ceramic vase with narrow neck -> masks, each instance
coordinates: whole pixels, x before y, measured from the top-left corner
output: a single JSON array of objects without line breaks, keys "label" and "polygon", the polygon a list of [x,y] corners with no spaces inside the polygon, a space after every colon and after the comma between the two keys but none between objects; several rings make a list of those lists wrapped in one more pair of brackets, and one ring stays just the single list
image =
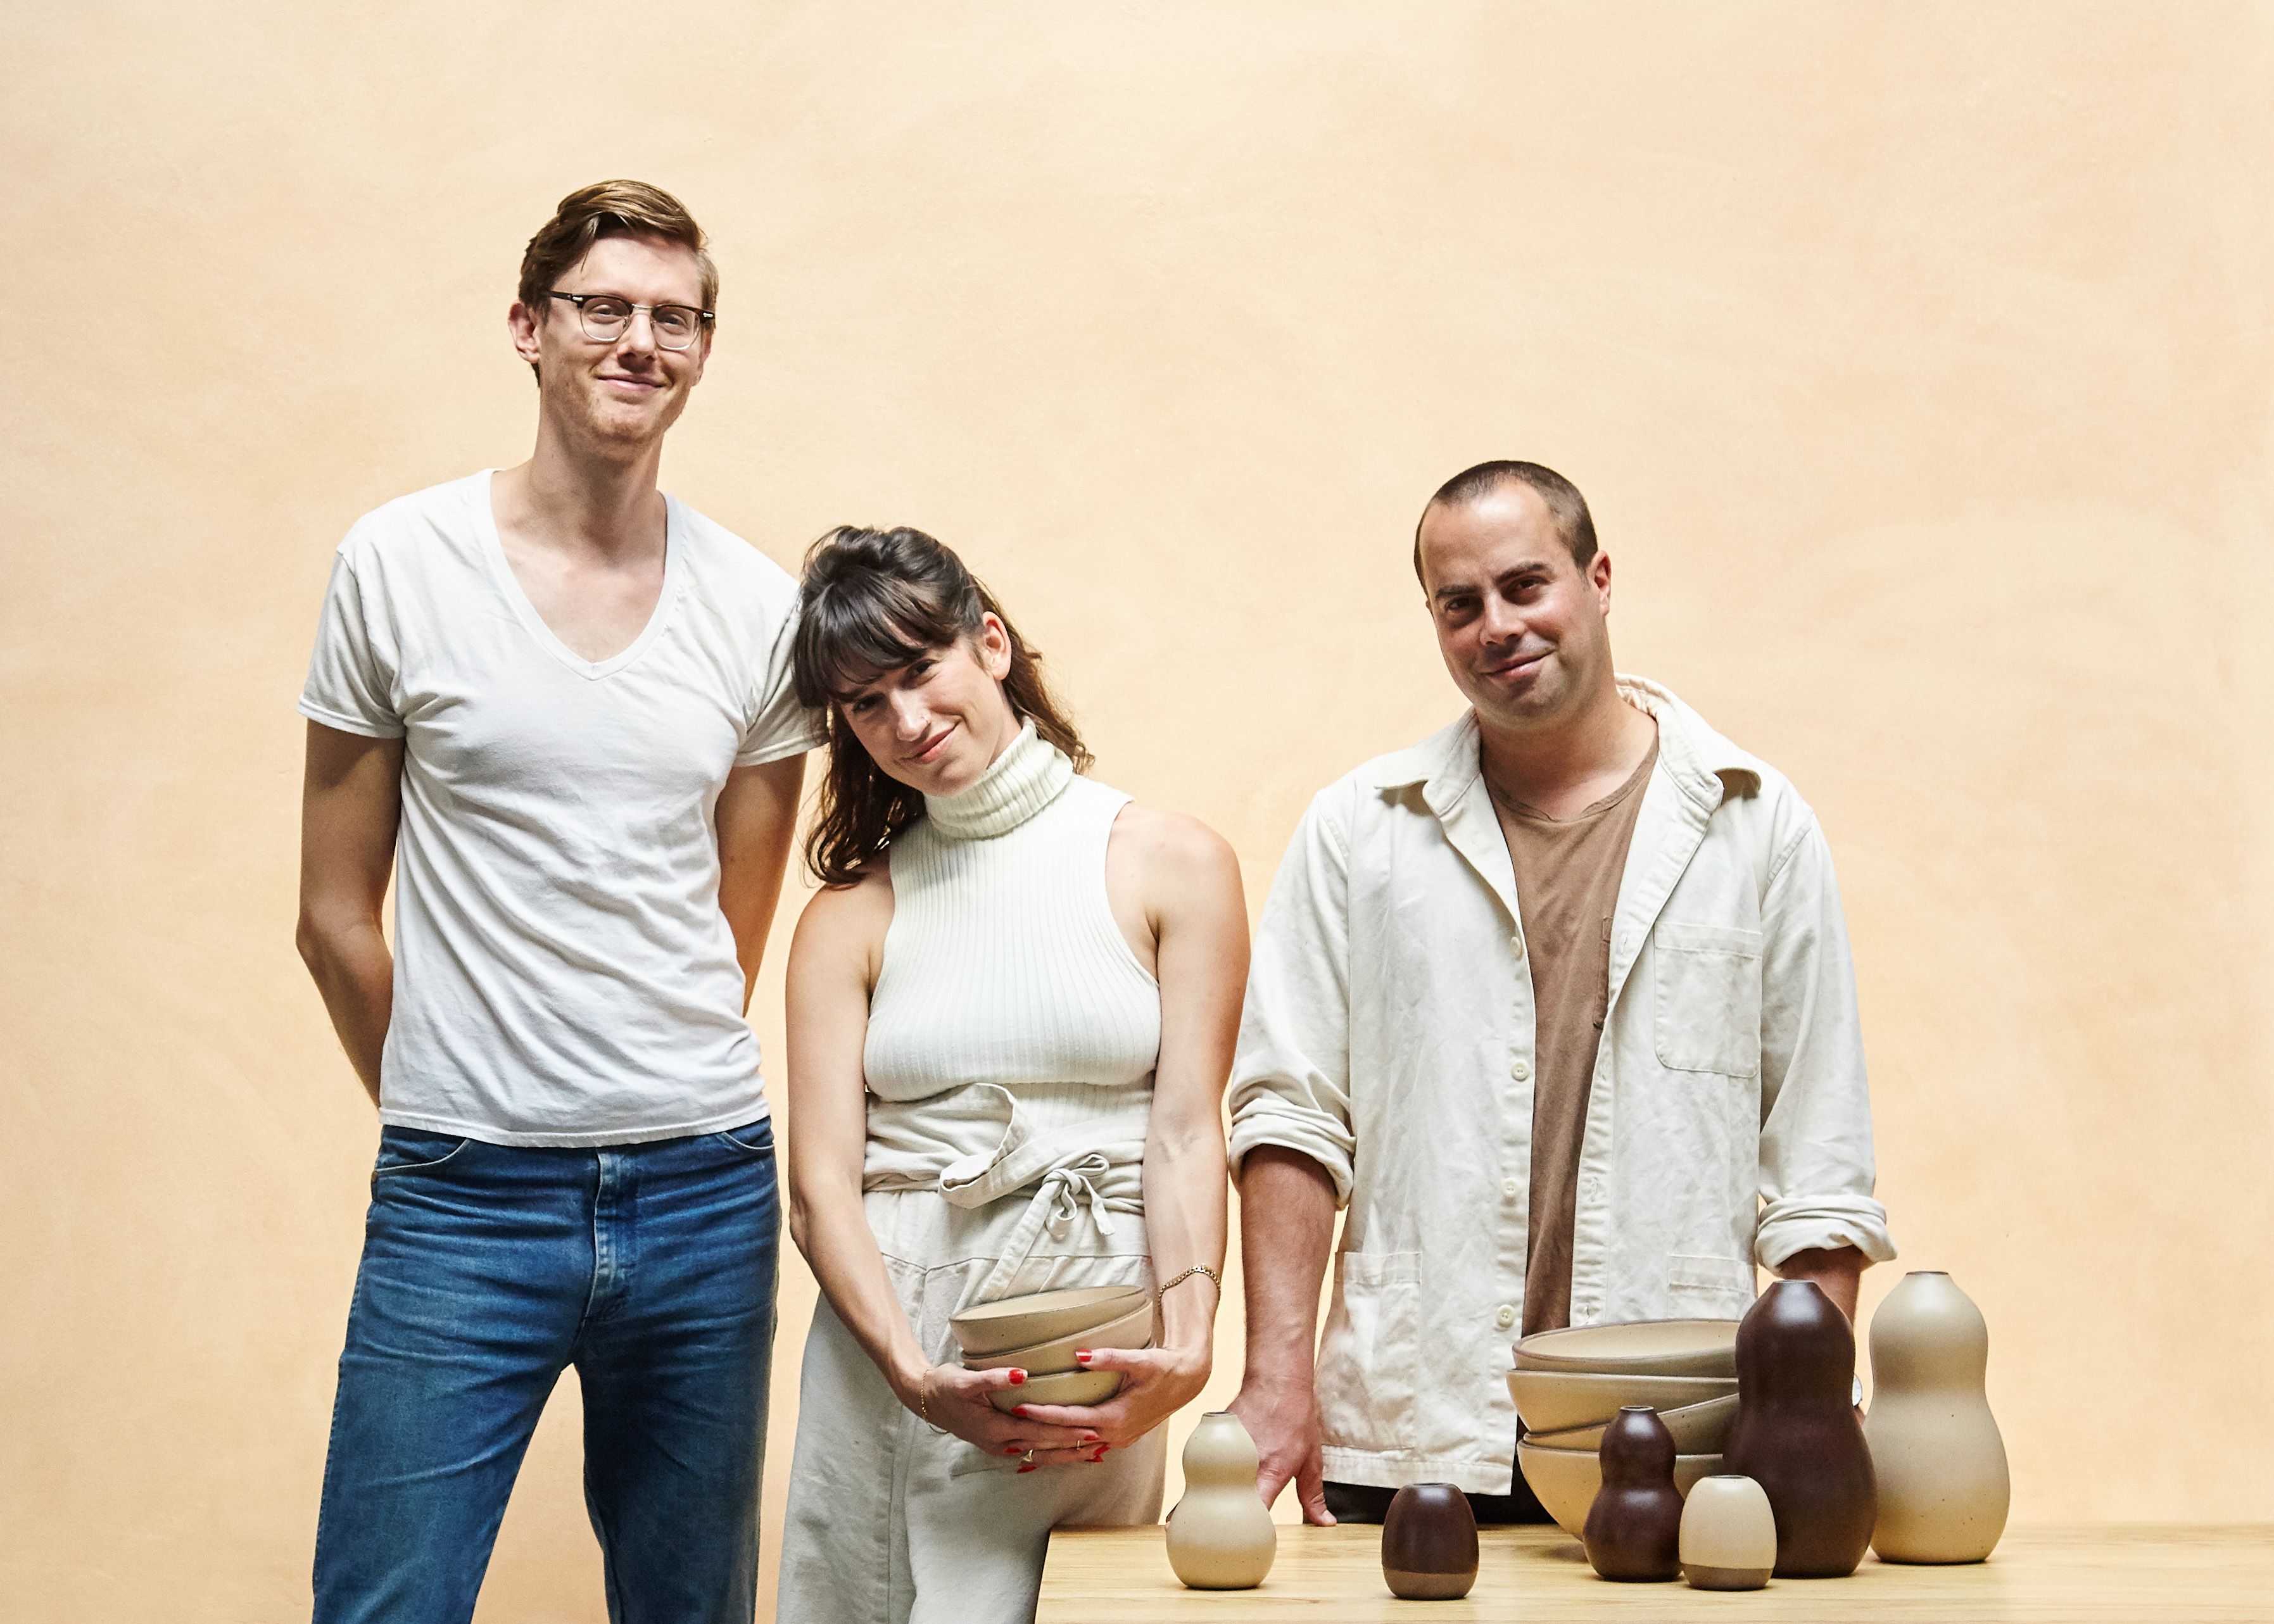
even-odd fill
[{"label": "ceramic vase with narrow neck", "polygon": [[1276,1532],[1257,1489],[1258,1451],[1242,1423],[1228,1410],[1204,1414],[1182,1454],[1186,1492],[1170,1515],[1165,1538],[1171,1568],[1185,1585],[1200,1589],[1245,1589],[1261,1584],[1276,1559]]},{"label": "ceramic vase with narrow neck", "polygon": [[1774,1516],[1764,1491],[1750,1478],[1728,1474],[1705,1477],[1691,1488],[1684,1506],[1679,1532],[1679,1555],[1683,1576],[1693,1588],[1711,1590],[1751,1590],[1765,1587],[1775,1565],[1777,1541]]},{"label": "ceramic vase with narrow neck", "polygon": [[1840,1308],[1811,1281],[1780,1280],[1763,1293],[1742,1321],[1736,1343],[1740,1402],[1724,1457],[1726,1470],[1757,1481],[1770,1501],[1777,1530],[1776,1577],[1840,1577],[1854,1572],[1870,1543],[1876,1519],[1877,1494],[1871,1455],[1852,1403],[1856,1350],[1853,1332]]},{"label": "ceramic vase with narrow neck", "polygon": [[1674,1481],[1675,1451],[1673,1437],[1650,1406],[1625,1406],[1606,1427],[1599,1452],[1602,1482],[1583,1526],[1582,1539],[1590,1563],[1603,1579],[1625,1582],[1667,1582],[1680,1576],[1679,1536],[1684,1501]]},{"label": "ceramic vase with narrow neck", "polygon": [[1465,1493],[1449,1483],[1408,1485],[1397,1489],[1384,1518],[1380,1554],[1387,1587],[1399,1598],[1422,1600],[1458,1599],[1472,1589],[1479,1567],[1479,1543],[1473,1513]]},{"label": "ceramic vase with narrow neck", "polygon": [[1912,1272],[1895,1288],[1872,1317],[1870,1342],[1875,1388],[1865,1431],[1878,1477],[1879,1506],[1871,1545],[1884,1561],[1917,1563],[1964,1563],[1985,1560],[2002,1535],[2009,1507],[2010,1483],[2006,1453],[1985,1395],[1988,1327],[1979,1310],[1944,1272]]}]

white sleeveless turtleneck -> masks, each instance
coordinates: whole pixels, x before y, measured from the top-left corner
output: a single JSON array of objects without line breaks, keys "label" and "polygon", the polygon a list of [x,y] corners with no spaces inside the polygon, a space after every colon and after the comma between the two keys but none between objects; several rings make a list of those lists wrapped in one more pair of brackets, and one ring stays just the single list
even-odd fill
[{"label": "white sleeveless turtleneck", "polygon": [[1123,1090],[1148,1086],[1161,1040],[1158,984],[1137,960],[1109,907],[1104,861],[1112,823],[1129,797],[1075,774],[1066,756],[1028,726],[976,782],[951,798],[926,797],[926,815],[894,838],[889,858],[894,906],[871,1003],[864,1056],[867,1086],[881,1101],[914,1102],[983,1083],[1012,1090],[1038,1132],[1072,1124]]}]

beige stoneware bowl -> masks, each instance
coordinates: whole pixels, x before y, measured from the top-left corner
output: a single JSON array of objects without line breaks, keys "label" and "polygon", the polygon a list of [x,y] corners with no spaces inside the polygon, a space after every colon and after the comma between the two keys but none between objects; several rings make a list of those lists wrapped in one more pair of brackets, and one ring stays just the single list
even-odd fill
[{"label": "beige stoneware bowl", "polygon": [[983,1370],[1024,1368],[1031,1377],[1076,1370],[1075,1352],[1092,1348],[1137,1349],[1153,1345],[1155,1307],[1149,1299],[1120,1318],[1047,1342],[984,1357],[967,1356],[964,1362],[968,1368]]},{"label": "beige stoneware bowl", "polygon": [[1114,1395],[1122,1382],[1119,1372],[1074,1371],[1030,1377],[1024,1384],[990,1392],[990,1401],[999,1411],[1009,1413],[1020,1404],[1092,1405],[1104,1402]]},{"label": "beige stoneware bowl", "polygon": [[[1723,1450],[1737,1414],[1738,1397],[1736,1394],[1659,1413],[1673,1439],[1678,1454],[1715,1454]],[[1541,1447],[1597,1450],[1608,1421],[1555,1432],[1531,1432],[1525,1440]]]},{"label": "beige stoneware bowl", "polygon": [[1508,1388],[1528,1432],[1552,1432],[1605,1424],[1626,1405],[1644,1404],[1663,1412],[1733,1395],[1737,1387],[1735,1377],[1658,1376],[1517,1369],[1508,1372]]},{"label": "beige stoneware bowl", "polygon": [[1540,1332],[1514,1343],[1514,1360],[1518,1368],[1628,1374],[1732,1377],[1736,1374],[1734,1344],[1738,1321],[1732,1320],[1669,1320],[1589,1326]]},{"label": "beige stoneware bowl", "polygon": [[[1517,1444],[1518,1465],[1542,1506],[1566,1532],[1579,1538],[1601,1482],[1600,1456],[1596,1451],[1541,1448],[1526,1440]],[[1721,1455],[1679,1455],[1675,1459],[1675,1483],[1685,1497],[1697,1481],[1723,1470]]]},{"label": "beige stoneware bowl", "polygon": [[1142,1286],[1108,1286],[1048,1291],[980,1304],[952,1318],[950,1327],[967,1357],[988,1357],[1083,1332],[1130,1313],[1141,1304],[1149,1302],[1149,1292]]}]

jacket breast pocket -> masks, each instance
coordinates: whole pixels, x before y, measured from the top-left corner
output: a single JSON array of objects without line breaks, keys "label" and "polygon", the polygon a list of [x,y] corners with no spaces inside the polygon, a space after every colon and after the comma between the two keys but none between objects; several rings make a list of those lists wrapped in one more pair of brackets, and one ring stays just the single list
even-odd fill
[{"label": "jacket breast pocket", "polygon": [[1655,1049],[1660,1064],[1672,1070],[1751,1077],[1759,1071],[1762,937],[1757,931],[1730,927],[1665,922],[1653,931]]},{"label": "jacket breast pocket", "polygon": [[1317,1385],[1324,1440],[1329,1444],[1378,1452],[1411,1447],[1415,1435],[1419,1329],[1419,1254],[1416,1252],[1373,1253],[1344,1252],[1338,1259],[1339,1282],[1321,1345]]}]

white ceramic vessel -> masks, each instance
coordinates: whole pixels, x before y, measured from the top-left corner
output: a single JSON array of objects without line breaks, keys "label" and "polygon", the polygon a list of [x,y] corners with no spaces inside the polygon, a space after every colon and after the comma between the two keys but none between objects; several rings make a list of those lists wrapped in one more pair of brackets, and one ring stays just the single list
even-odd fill
[{"label": "white ceramic vessel", "polygon": [[[1567,1533],[1580,1538],[1588,1513],[1601,1485],[1601,1468],[1599,1451],[1545,1449],[1524,1440],[1517,1447],[1518,1466],[1544,1508]],[[1675,1463],[1675,1486],[1686,1496],[1697,1481],[1723,1470],[1723,1457],[1719,1455],[1677,1455]]]},{"label": "white ceramic vessel", "polygon": [[1228,1410],[1204,1414],[1182,1453],[1186,1491],[1167,1520],[1166,1549],[1173,1570],[1186,1587],[1217,1590],[1254,1588],[1263,1581],[1276,1559],[1276,1530],[1257,1492],[1258,1451],[1242,1423]]},{"label": "white ceramic vessel", "polygon": [[1568,1327],[1535,1333],[1515,1342],[1512,1351],[1517,1367],[1610,1373],[1735,1377],[1736,1320],[1690,1320],[1638,1321]]},{"label": "white ceramic vessel", "polygon": [[1869,1335],[1875,1388],[1864,1429],[1878,1479],[1878,1513],[1871,1545],[1883,1561],[1958,1564],[1985,1560],[2002,1535],[2010,1503],[2009,1463],[1985,1395],[1988,1327],[1979,1310],[1944,1272],[1908,1274],[1874,1314]]},{"label": "white ceramic vessel", "polygon": [[1662,1412],[1732,1395],[1738,1389],[1733,1377],[1693,1377],[1517,1369],[1507,1373],[1508,1388],[1528,1432],[1556,1432],[1605,1424],[1624,1406],[1645,1403]]},{"label": "white ceramic vessel", "polygon": [[1765,1491],[1751,1477],[1719,1474],[1700,1477],[1690,1490],[1684,1506],[1679,1535],[1679,1554],[1684,1577],[1693,1588],[1713,1590],[1753,1590],[1766,1585],[1775,1564],[1777,1547],[1774,1515]]},{"label": "white ceramic vessel", "polygon": [[[1719,1454],[1723,1447],[1738,1413],[1738,1396],[1733,1394],[1702,1402],[1659,1411],[1660,1418],[1673,1437],[1678,1454]],[[1543,1448],[1599,1449],[1608,1422],[1560,1432],[1527,1433],[1527,1441]]]}]

